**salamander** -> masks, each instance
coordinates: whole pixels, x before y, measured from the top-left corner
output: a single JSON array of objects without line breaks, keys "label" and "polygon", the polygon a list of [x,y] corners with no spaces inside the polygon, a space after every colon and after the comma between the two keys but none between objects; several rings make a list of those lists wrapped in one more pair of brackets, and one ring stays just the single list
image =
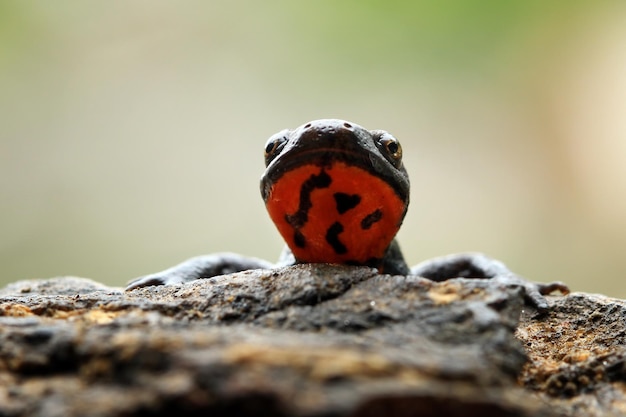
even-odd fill
[{"label": "salamander", "polygon": [[193,258],[164,271],[134,279],[127,285],[127,290],[154,285],[168,285],[252,269],[268,269],[300,263],[327,263],[373,267],[383,274],[415,275],[437,281],[458,277],[491,279],[510,284],[524,286],[528,303],[542,309],[548,308],[544,296],[555,290],[567,293],[569,288],[558,282],[543,284],[529,282],[511,272],[503,263],[479,253],[466,253],[450,255],[429,260],[410,268],[405,261],[395,237],[407,212],[409,204],[409,177],[402,160],[403,152],[399,140],[384,130],[368,130],[354,123],[336,119],[324,119],[309,122],[293,130],[285,129],[271,136],[265,144],[265,170],[260,182],[260,191],[268,213],[287,245],[276,264],[261,259],[230,253],[219,253]]}]

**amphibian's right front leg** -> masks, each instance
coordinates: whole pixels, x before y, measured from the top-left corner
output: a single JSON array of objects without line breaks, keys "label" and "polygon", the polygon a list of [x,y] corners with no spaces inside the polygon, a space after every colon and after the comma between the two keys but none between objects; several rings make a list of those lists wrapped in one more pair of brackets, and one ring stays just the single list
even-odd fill
[{"label": "amphibian's right front leg", "polygon": [[198,279],[209,278],[214,276],[227,274],[252,269],[269,269],[273,267],[272,263],[256,258],[246,257],[233,253],[215,253],[217,254],[206,255],[193,258],[166,270],[137,278],[129,282],[126,288],[127,291],[142,287],[158,285],[167,285],[188,282]]}]

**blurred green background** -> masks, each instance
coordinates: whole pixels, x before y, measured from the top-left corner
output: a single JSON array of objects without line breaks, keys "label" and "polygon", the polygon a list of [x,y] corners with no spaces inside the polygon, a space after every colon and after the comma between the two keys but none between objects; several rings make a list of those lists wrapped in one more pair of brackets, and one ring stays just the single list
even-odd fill
[{"label": "blurred green background", "polygon": [[313,1],[6,1],[0,3],[0,284],[22,279],[75,274],[118,286],[133,277],[165,268],[194,255],[227,250],[275,260],[283,244],[266,213],[258,191],[264,141],[274,132],[319,118],[342,117],[371,129],[386,129],[401,140],[412,185],[412,203],[399,238],[409,264],[442,254],[468,250],[486,252],[533,281],[564,280],[576,290],[626,297],[626,286],[622,282],[626,258],[626,1]]}]

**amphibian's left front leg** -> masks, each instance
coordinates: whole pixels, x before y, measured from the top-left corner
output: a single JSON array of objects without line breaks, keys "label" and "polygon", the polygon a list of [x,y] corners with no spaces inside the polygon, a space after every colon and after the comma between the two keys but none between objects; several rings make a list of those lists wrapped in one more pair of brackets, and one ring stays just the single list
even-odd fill
[{"label": "amphibian's left front leg", "polygon": [[130,281],[126,288],[127,291],[142,287],[158,285],[167,285],[188,282],[198,279],[202,279],[251,269],[269,269],[273,267],[271,263],[257,258],[247,257],[233,253],[217,253],[213,254],[192,258],[178,265],[160,272],[140,277]]},{"label": "amphibian's left front leg", "polygon": [[548,304],[544,296],[558,290],[563,294],[569,294],[569,289],[563,282],[540,283],[530,282],[512,272],[501,262],[479,253],[465,253],[440,257],[425,261],[411,268],[411,274],[416,275],[436,281],[444,281],[448,279],[460,277],[466,278],[489,279],[507,285],[521,285],[525,290],[526,301],[541,311],[548,309]]}]

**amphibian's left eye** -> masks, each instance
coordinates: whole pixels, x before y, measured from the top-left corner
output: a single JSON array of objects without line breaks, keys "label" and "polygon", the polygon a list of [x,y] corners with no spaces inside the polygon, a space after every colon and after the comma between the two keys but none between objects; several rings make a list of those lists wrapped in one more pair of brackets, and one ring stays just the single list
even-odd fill
[{"label": "amphibian's left eye", "polygon": [[378,140],[379,146],[387,158],[391,160],[396,164],[400,162],[402,158],[402,148],[399,142],[396,138],[389,134],[385,132]]},{"label": "amphibian's left eye", "polygon": [[276,134],[269,138],[265,145],[264,154],[266,166],[280,153],[288,139],[287,135],[287,131],[283,131]]}]

